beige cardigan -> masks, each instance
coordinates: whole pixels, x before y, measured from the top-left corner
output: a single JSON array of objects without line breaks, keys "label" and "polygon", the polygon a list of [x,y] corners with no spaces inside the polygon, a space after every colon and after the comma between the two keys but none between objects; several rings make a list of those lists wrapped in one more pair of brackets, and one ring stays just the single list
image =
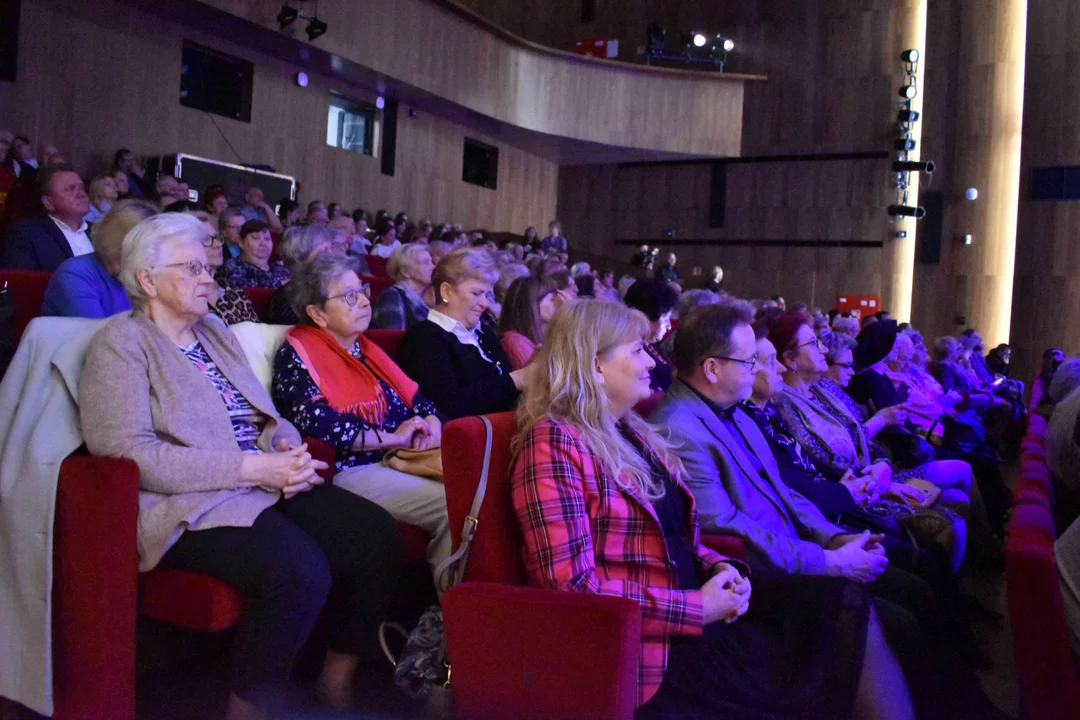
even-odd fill
[{"label": "beige cardigan", "polygon": [[[92,339],[79,385],[81,423],[87,448],[95,455],[131,458],[140,469],[139,517],[137,535],[140,571],[152,569],[184,531],[227,526],[250,527],[260,512],[276,503],[281,495],[241,483],[242,454],[235,439],[227,410],[216,389],[145,314],[137,311],[112,318]],[[193,331],[221,372],[254,407],[268,418],[258,445],[268,451],[281,439],[299,443],[300,435],[292,425],[280,418],[269,396],[252,371],[235,336],[212,314],[196,324]]]}]

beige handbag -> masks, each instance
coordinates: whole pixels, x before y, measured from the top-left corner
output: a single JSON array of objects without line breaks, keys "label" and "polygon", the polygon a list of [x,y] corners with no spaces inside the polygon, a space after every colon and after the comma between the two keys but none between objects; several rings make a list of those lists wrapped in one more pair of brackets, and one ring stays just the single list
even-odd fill
[{"label": "beige handbag", "polygon": [[443,473],[441,447],[434,447],[421,450],[415,450],[407,448],[396,448],[386,453],[382,460],[382,465],[407,474],[439,481],[443,481]]}]

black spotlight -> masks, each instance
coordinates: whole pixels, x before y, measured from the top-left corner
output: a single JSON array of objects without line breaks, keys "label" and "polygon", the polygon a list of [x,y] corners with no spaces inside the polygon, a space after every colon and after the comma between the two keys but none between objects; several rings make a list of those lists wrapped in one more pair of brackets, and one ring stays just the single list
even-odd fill
[{"label": "black spotlight", "polygon": [[921,206],[916,207],[899,205],[889,205],[887,211],[889,216],[896,217],[913,217],[917,219],[921,219],[925,216],[926,212],[925,208]]},{"label": "black spotlight", "polygon": [[317,18],[312,18],[307,25],[306,32],[310,41],[313,41],[327,32],[328,28],[327,24]]},{"label": "black spotlight", "polygon": [[913,84],[906,84],[899,89],[898,93],[900,97],[909,100],[914,99],[917,94],[917,87]]},{"label": "black spotlight", "polygon": [[903,62],[911,64],[916,63],[919,59],[920,55],[918,49],[910,49],[905,51],[901,55],[901,59]]},{"label": "black spotlight", "polygon": [[894,161],[892,164],[892,170],[895,172],[918,172],[928,174],[933,174],[935,170],[935,165],[933,161]]},{"label": "black spotlight", "polygon": [[912,123],[918,121],[920,117],[920,113],[912,110],[899,110],[897,118],[898,122],[903,124]]},{"label": "black spotlight", "polygon": [[291,7],[287,4],[284,4],[277,16],[277,21],[281,29],[283,30],[295,21],[299,15],[299,9]]},{"label": "black spotlight", "polygon": [[914,150],[917,142],[909,138],[898,138],[895,142],[895,150],[903,152],[909,152]]}]

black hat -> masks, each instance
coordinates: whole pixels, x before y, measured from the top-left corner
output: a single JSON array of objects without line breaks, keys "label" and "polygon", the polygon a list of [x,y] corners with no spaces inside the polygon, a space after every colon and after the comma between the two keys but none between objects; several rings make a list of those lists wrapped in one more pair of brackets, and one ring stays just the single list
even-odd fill
[{"label": "black hat", "polygon": [[890,319],[873,322],[866,326],[857,337],[858,345],[854,353],[854,368],[857,373],[863,371],[885,359],[891,352],[895,343],[898,332],[898,324],[896,320]]}]

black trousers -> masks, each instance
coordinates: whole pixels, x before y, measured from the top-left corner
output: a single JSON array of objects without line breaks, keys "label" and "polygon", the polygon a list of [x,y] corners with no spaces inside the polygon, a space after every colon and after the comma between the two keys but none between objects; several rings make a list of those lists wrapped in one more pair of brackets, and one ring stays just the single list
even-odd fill
[{"label": "black trousers", "polygon": [[321,612],[325,612],[329,648],[347,654],[355,654],[375,641],[376,633],[394,595],[404,551],[397,527],[390,515],[377,505],[335,486],[317,486],[310,491],[277,503],[261,513],[251,527],[224,527],[185,532],[163,557],[160,565],[207,574],[234,586],[244,595],[245,610],[237,631],[232,666],[232,690],[243,699],[269,711],[282,705],[294,657],[309,635]]}]

